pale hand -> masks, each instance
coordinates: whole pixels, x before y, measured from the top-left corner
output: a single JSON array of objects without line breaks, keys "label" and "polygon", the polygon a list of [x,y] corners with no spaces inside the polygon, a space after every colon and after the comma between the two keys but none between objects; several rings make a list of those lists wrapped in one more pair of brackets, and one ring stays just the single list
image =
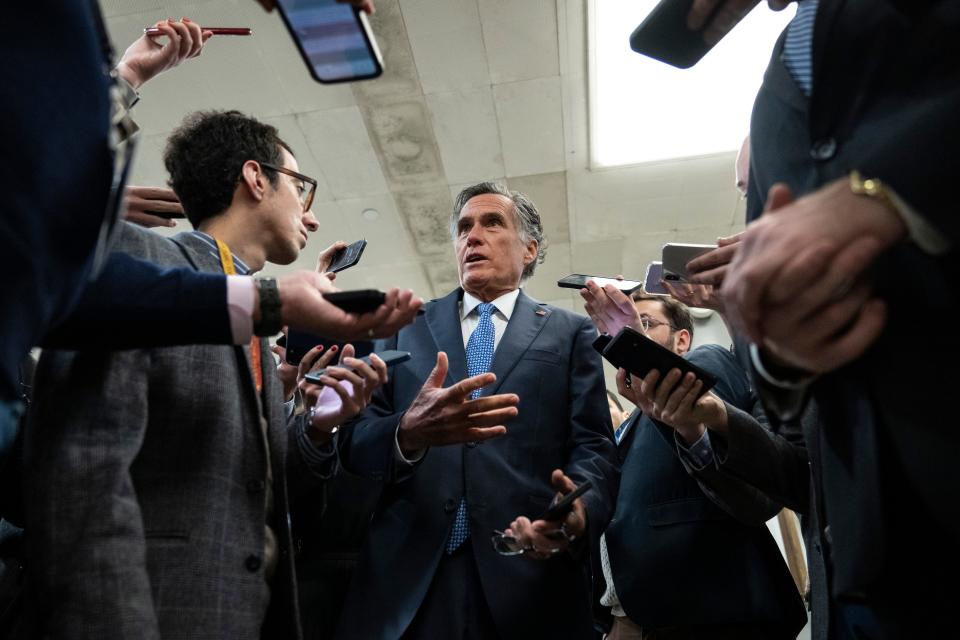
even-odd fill
[{"label": "pale hand", "polygon": [[[185,17],[181,21],[163,20],[156,23],[154,27],[160,30],[160,34],[151,36],[145,34],[132,43],[124,53],[116,68],[118,74],[132,86],[137,89],[153,77],[177,66],[186,60],[200,55],[205,43],[213,34],[209,31],[202,31],[200,26]],[[165,36],[167,41],[161,45],[159,39]]]}]

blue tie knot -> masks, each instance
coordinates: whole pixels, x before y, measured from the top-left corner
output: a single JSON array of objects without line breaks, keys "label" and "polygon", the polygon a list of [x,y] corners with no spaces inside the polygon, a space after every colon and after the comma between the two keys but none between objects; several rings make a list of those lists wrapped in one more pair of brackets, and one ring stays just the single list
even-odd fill
[{"label": "blue tie knot", "polygon": [[476,308],[481,318],[485,316],[491,317],[493,312],[496,308],[493,303],[480,303]]}]

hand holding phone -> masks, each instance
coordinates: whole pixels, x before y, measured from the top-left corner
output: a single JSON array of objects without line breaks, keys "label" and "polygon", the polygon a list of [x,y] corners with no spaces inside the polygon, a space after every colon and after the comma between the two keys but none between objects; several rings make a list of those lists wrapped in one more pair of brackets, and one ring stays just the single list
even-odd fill
[{"label": "hand holding phone", "polygon": [[[412,354],[406,351],[390,350],[386,350],[375,354],[385,363],[388,368],[397,364],[410,360]],[[325,384],[321,379],[327,372],[327,367],[313,372],[308,373],[303,377],[308,382],[319,385]],[[358,359],[367,364],[370,364],[372,353]],[[341,365],[332,365],[335,366],[343,366]]]},{"label": "hand holding phone", "polygon": [[717,380],[715,376],[628,326],[624,327],[610,342],[604,350],[603,357],[615,367],[625,369],[634,379],[643,379],[651,369],[658,369],[661,381],[674,368],[679,369],[681,374],[692,373],[702,382],[700,396],[716,384]]},{"label": "hand holding phone", "polygon": [[348,246],[341,249],[332,256],[330,264],[325,271],[337,273],[356,265],[359,261],[367,244],[366,239],[362,239]]},{"label": "hand holding phone", "polygon": [[574,501],[583,495],[592,488],[592,484],[588,479],[573,490],[552,503],[547,509],[534,519],[555,521],[562,520],[573,508]]}]

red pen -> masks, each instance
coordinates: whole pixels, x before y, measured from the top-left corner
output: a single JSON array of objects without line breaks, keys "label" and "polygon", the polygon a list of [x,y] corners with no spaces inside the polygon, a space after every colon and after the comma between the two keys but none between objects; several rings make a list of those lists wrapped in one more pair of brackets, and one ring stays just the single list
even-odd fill
[{"label": "red pen", "polygon": [[[201,31],[210,31],[215,35],[224,35],[247,36],[252,35],[252,31],[250,28],[230,27],[201,27]],[[144,34],[151,36],[163,35],[160,29],[155,27],[148,27],[144,29]]]}]

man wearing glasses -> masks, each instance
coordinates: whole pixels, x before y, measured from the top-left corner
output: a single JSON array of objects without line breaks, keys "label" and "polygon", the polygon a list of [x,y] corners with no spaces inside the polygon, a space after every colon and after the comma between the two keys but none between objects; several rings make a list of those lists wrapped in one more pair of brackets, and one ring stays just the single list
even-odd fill
[{"label": "man wearing glasses", "polygon": [[[690,352],[693,324],[687,307],[673,298],[635,294],[632,300],[611,285],[601,288],[591,281],[582,292],[588,313],[602,332],[612,334],[629,325],[655,342],[714,374],[719,380],[713,391],[696,400],[699,389],[691,374],[682,380],[675,369],[661,381],[655,369],[644,379],[630,378],[622,368],[617,374],[618,391],[639,407],[616,433],[618,446],[625,449],[621,483],[614,515],[601,542],[600,556],[607,589],[599,601],[613,613],[610,640],[641,638],[794,638],[806,621],[801,599],[773,538],[764,523],[782,507],[737,479],[726,479],[713,472],[714,455],[725,456],[725,439],[770,438],[756,420],[744,412],[755,404],[748,379],[732,353],[718,345],[704,345]],[[702,474],[709,474],[710,482],[705,484]],[[737,520],[727,510],[736,511]]]},{"label": "man wearing glasses", "polygon": [[[336,375],[350,382],[350,399],[331,414],[298,416],[291,423],[267,341],[258,338],[244,346],[202,345],[126,351],[45,352],[37,374],[35,418],[25,440],[27,527],[33,540],[31,603],[57,603],[34,613],[34,637],[67,637],[82,629],[85,636],[101,638],[207,637],[212,638],[299,638],[288,505],[298,492],[312,490],[335,470],[331,438],[334,427],[353,415],[344,405],[364,406],[371,392],[386,380],[386,366],[374,356],[372,366],[347,357]],[[172,186],[196,230],[167,238],[125,223],[118,248],[167,267],[184,267],[204,273],[247,274],[261,270],[266,263],[293,263],[318,225],[310,209],[316,181],[300,173],[295,157],[276,129],[234,111],[195,113],[169,138],[164,158]],[[320,255],[320,272],[329,260],[330,250]]]}]

